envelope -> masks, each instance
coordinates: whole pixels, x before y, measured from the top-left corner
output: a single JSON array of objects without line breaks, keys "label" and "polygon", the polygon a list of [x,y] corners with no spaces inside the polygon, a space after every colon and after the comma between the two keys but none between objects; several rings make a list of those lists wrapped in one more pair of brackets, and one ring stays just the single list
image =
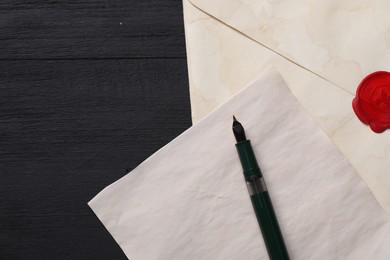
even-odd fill
[{"label": "envelope", "polygon": [[183,0],[192,114],[193,123],[198,121],[250,82],[263,70],[271,65],[276,68],[294,95],[317,124],[330,138],[367,185],[384,210],[390,214],[390,129],[380,134],[375,133],[358,119],[354,113],[351,105],[359,82],[368,74],[380,70],[390,70],[390,17],[387,13],[390,8],[390,2],[383,0],[372,1],[366,0],[292,0],[288,1],[272,0]]}]

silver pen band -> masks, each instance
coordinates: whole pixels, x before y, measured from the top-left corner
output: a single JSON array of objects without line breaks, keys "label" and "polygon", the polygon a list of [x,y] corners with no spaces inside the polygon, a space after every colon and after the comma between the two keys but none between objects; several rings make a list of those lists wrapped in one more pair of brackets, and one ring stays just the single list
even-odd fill
[{"label": "silver pen band", "polygon": [[246,181],[247,186],[250,196],[255,195],[255,194],[267,191],[267,188],[263,177],[255,177],[250,181]]}]

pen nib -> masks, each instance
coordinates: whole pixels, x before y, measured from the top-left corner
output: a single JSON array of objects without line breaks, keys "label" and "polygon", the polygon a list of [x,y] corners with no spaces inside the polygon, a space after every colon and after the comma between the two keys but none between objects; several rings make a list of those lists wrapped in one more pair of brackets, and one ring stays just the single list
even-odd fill
[{"label": "pen nib", "polygon": [[245,141],[246,139],[246,137],[244,129],[240,122],[233,116],[233,127],[232,125],[233,132],[235,136],[237,142]]}]

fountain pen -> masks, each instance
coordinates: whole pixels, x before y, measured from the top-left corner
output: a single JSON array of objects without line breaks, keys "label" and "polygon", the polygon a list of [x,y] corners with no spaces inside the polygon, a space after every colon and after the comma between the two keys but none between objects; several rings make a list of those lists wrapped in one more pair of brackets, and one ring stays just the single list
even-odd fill
[{"label": "fountain pen", "polygon": [[233,132],[237,142],[236,147],[244,172],[244,176],[247,186],[253,207],[266,247],[269,256],[271,260],[286,260],[290,259],[287,250],[271,201],[262,173],[258,165],[256,158],[249,140],[247,140],[243,126],[237,120],[233,115]]}]

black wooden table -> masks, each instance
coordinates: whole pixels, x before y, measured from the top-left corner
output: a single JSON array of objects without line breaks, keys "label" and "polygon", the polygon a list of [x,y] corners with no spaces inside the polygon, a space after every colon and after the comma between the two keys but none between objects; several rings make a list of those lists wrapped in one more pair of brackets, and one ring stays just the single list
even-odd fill
[{"label": "black wooden table", "polygon": [[124,175],[191,125],[181,0],[158,1],[154,0],[137,1],[133,0],[69,0],[65,1],[3,0],[0,4],[0,223],[0,259],[127,259],[121,250],[90,209],[86,203],[103,188]]}]

